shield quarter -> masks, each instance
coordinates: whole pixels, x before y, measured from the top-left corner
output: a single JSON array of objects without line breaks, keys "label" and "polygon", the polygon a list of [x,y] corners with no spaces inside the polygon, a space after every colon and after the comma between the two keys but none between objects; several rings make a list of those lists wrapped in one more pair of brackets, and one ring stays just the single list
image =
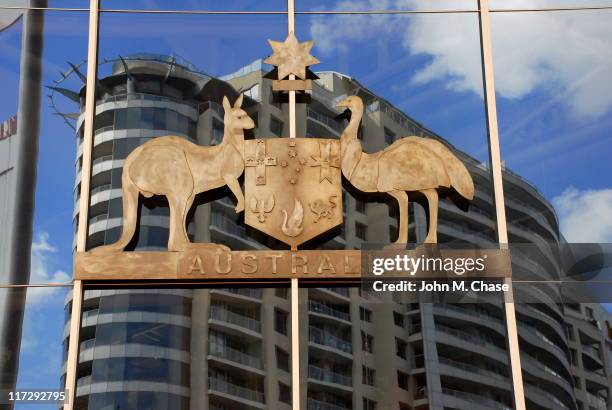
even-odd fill
[{"label": "shield quarter", "polygon": [[245,223],[289,245],[294,249],[299,245],[341,224],[343,219],[340,160],[340,141],[332,139],[310,138],[267,138],[245,141]]}]

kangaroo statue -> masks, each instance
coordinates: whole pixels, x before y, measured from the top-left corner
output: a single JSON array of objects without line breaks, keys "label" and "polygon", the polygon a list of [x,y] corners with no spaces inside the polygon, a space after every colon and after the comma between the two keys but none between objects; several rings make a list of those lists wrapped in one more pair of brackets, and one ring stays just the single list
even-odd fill
[{"label": "kangaroo statue", "polygon": [[[186,217],[197,194],[227,185],[237,200],[236,213],[244,211],[244,197],[238,179],[244,171],[244,130],[254,128],[254,122],[241,107],[243,99],[242,93],[232,107],[226,97],[223,98],[224,117],[224,133],[222,142],[215,146],[199,146],[177,136],[167,136],[155,138],[138,147],[130,153],[124,163],[122,176],[123,212],[123,229],[121,237],[116,243],[95,248],[94,252],[120,252],[129,244],[137,228],[138,199],[140,194],[148,198],[154,195],[163,195],[167,197],[170,210],[170,224],[168,246],[168,251],[178,251],[186,248],[190,243],[186,229]],[[221,245],[211,245],[226,248]]]}]

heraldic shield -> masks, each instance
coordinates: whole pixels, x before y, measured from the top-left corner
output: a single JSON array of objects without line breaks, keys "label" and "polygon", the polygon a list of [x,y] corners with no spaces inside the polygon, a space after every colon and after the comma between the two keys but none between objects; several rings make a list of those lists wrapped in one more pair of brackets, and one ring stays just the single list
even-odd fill
[{"label": "heraldic shield", "polygon": [[341,224],[343,219],[340,159],[340,141],[331,139],[309,138],[265,138],[245,141],[245,223],[289,245],[294,249],[299,245]]}]

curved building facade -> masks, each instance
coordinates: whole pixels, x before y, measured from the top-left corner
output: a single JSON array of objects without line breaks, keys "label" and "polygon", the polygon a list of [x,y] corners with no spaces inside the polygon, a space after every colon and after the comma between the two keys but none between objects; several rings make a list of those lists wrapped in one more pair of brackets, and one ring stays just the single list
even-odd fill
[{"label": "curved building facade", "polygon": [[[77,408],[167,409],[289,409],[291,401],[289,318],[290,303],[287,288],[252,288],[87,290],[85,294],[78,376]],[[382,409],[511,409],[512,395],[502,303],[456,304],[422,303],[398,299],[378,299],[355,288],[301,288],[300,293],[300,378],[305,387],[299,400],[307,410]],[[233,74],[213,79],[187,63],[165,56],[137,55],[118,59],[109,75],[100,79],[96,107],[88,248],[114,242],[121,232],[121,174],[123,161],[132,150],[149,139],[168,134],[177,135],[202,145],[218,144],[223,134],[222,95],[234,100],[241,89],[247,96],[244,106],[257,125],[254,136],[287,136],[286,109],[273,95],[265,66],[258,60]],[[516,304],[526,398],[529,409],[598,409],[609,405],[609,371],[601,344],[598,361],[591,349],[578,349],[587,371],[602,369],[603,375],[584,377],[582,385],[577,387],[572,349],[576,341],[591,341],[592,331],[583,330],[568,338],[567,308],[557,303],[548,289],[536,289],[538,304]],[[446,141],[353,79],[336,72],[318,72],[310,103],[298,105],[298,136],[338,137],[345,126],[333,104],[347,95],[358,95],[367,103],[361,131],[365,151],[379,150],[401,136],[414,135]],[[513,262],[553,279],[556,274],[555,248],[562,240],[553,207],[528,182],[508,170],[504,171],[509,242],[531,244],[533,252]],[[489,169],[473,158],[449,145],[468,167],[476,186],[476,195],[469,208],[461,209],[449,199],[440,202],[439,243],[469,244],[485,248],[497,247]],[[203,199],[190,220],[188,231],[194,242],[221,242],[235,249],[262,249],[273,245],[267,237],[245,228],[227,192],[220,190]],[[369,201],[350,191],[344,193],[344,226],[312,247],[356,249],[366,242],[385,243],[396,240],[397,226],[394,207]],[[131,247],[141,249],[165,248],[168,235],[168,210],[159,199],[143,200],[139,233]],[[410,208],[409,238],[422,243],[426,233],[426,211],[417,199]],[[79,192],[81,147],[78,143],[75,192]],[[78,219],[78,197],[74,216]]]}]

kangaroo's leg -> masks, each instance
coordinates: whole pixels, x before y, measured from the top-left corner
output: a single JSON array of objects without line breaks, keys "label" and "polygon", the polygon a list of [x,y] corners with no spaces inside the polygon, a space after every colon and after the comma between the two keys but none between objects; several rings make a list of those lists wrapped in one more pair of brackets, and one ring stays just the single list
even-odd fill
[{"label": "kangaroo's leg", "polygon": [[439,201],[438,192],[434,189],[428,189],[420,191],[427,197],[429,208],[429,224],[428,233],[424,243],[437,243],[438,210]]},{"label": "kangaroo's leg", "polygon": [[237,179],[232,176],[228,175],[223,177],[225,182],[235,196],[237,200],[237,204],[235,208],[235,212],[238,213],[244,211],[244,196],[241,189],[240,185]]},{"label": "kangaroo's leg", "polygon": [[186,248],[189,244],[189,240],[187,236],[184,222],[187,216],[185,216],[188,199],[186,199],[174,196],[168,196],[168,200],[170,211],[170,224],[168,246],[168,251],[179,251]]},{"label": "kangaroo's leg", "polygon": [[404,191],[389,191],[388,194],[394,197],[397,201],[399,205],[399,232],[397,241],[394,243],[399,244],[404,244],[408,242],[408,220],[409,216],[408,211],[408,194]]},{"label": "kangaroo's leg", "polygon": [[122,199],[123,203],[122,232],[121,236],[118,241],[112,244],[95,248],[94,247],[93,252],[120,252],[129,244],[137,228],[137,222],[139,199],[139,189],[133,182],[130,177],[128,172],[124,169],[122,177]]},{"label": "kangaroo's leg", "polygon": [[184,238],[186,238],[186,243],[190,243],[189,237],[188,236],[186,222],[187,224],[187,216],[193,204],[195,198],[195,194],[192,194],[187,200],[185,204],[184,210],[182,214],[183,219],[181,225],[183,229],[182,230]]}]

